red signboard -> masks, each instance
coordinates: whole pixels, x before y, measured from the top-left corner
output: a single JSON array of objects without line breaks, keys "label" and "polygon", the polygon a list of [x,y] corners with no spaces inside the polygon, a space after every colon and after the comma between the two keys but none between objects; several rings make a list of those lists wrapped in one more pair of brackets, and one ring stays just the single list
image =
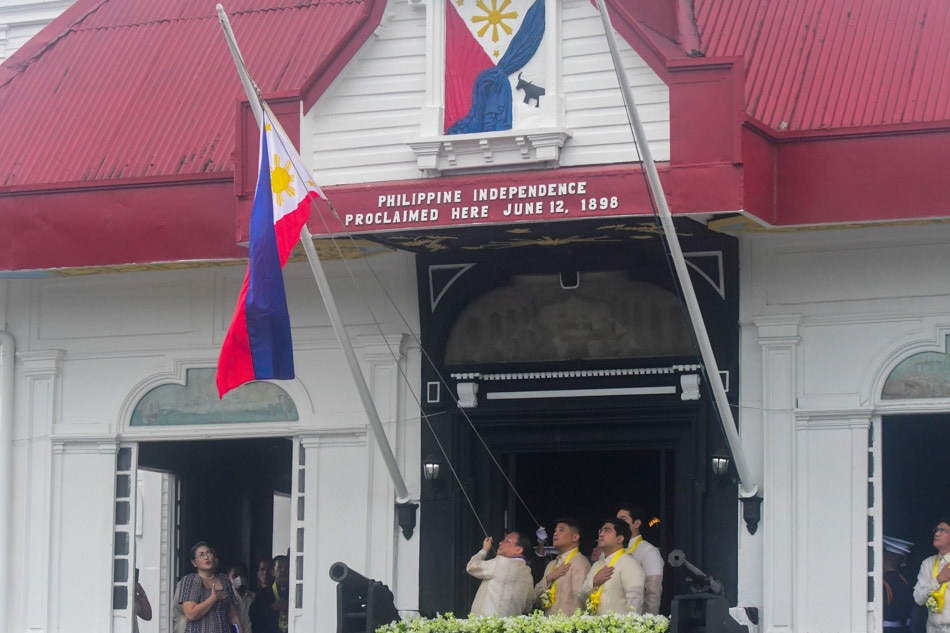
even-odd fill
[{"label": "red signboard", "polygon": [[584,168],[468,176],[328,188],[326,192],[337,216],[311,218],[310,227],[314,235],[344,233],[369,233],[541,221],[551,221],[648,214],[652,209],[642,174],[637,167],[628,165],[622,168]]}]

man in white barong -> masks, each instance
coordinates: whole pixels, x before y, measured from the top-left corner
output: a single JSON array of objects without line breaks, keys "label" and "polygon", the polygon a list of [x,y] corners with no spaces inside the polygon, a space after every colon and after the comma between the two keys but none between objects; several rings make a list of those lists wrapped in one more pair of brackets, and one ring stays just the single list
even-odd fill
[{"label": "man in white barong", "polygon": [[482,580],[472,605],[471,614],[478,616],[497,616],[501,617],[521,615],[530,611],[534,600],[533,581],[531,572],[523,557],[524,553],[530,549],[530,541],[516,532],[509,532],[498,545],[497,556],[486,561],[494,541],[490,536],[484,539],[482,549],[474,555],[467,564],[466,571],[472,576]]},{"label": "man in white barong", "polygon": [[593,564],[578,594],[578,600],[587,606],[586,610],[593,615],[603,615],[612,612],[624,614],[632,612],[642,613],[645,576],[642,566],[634,557],[626,553],[626,544],[630,539],[630,530],[626,523],[619,519],[612,517],[605,521],[598,533],[598,544],[603,556]]},{"label": "man in white barong", "polygon": [[928,611],[927,633],[950,633],[950,604],[946,604],[948,583],[950,583],[950,519],[944,519],[939,521],[933,532],[933,545],[938,554],[926,558],[921,564],[913,594],[915,602],[919,605],[926,606]]},{"label": "man in white barong", "polygon": [[577,592],[583,583],[590,568],[590,563],[584,555],[579,552],[578,547],[581,535],[578,521],[572,517],[557,518],[553,535],[552,543],[558,553],[558,557],[548,563],[540,580],[535,586],[535,594],[539,605],[547,616],[561,614],[571,616],[578,609],[583,609],[584,605],[578,601]]},{"label": "man in white barong", "polygon": [[664,564],[662,556],[657,547],[642,538],[641,529],[645,527],[650,518],[643,509],[626,502],[617,507],[616,516],[629,526],[631,533],[631,538],[627,545],[626,551],[640,563],[645,573],[645,581],[643,613],[648,614],[658,614],[662,598]]}]

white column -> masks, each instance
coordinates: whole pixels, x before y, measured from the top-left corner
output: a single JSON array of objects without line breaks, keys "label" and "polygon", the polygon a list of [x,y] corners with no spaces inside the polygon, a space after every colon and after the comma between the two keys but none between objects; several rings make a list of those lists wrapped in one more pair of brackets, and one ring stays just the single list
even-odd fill
[{"label": "white column", "polygon": [[[13,463],[15,372],[15,341],[12,335],[0,328],[0,622],[10,622],[10,588],[13,578],[19,575],[12,564],[14,553],[12,544],[14,468]],[[2,296],[0,298],[0,316],[3,310]]]},{"label": "white column", "polygon": [[62,350],[18,353],[24,379],[23,399],[17,403],[18,413],[26,423],[25,436],[25,481],[20,483],[18,493],[25,495],[23,502],[25,522],[23,526],[22,547],[14,548],[21,553],[14,563],[21,574],[21,587],[25,594],[14,600],[14,609],[25,609],[23,616],[28,631],[48,631],[50,626],[50,608],[49,591],[51,578],[50,557],[51,533],[51,482],[52,462],[51,439],[54,425],[61,417],[60,403],[62,362],[64,354]]},{"label": "white column", "polygon": [[801,316],[768,317],[754,320],[762,353],[762,410],[764,467],[763,480],[764,499],[762,509],[763,551],[763,599],[762,630],[767,633],[796,630],[796,610],[799,579],[796,567],[796,536],[800,519],[795,513],[795,439],[794,412],[797,394],[797,352],[801,341],[799,331]]},{"label": "white column", "polygon": [[799,581],[797,606],[798,626],[801,630],[827,630],[861,632],[868,630],[868,440],[870,428],[870,411],[812,411],[798,413],[795,469],[796,477],[796,504],[793,512],[799,527],[796,568]]},{"label": "white column", "polygon": [[[50,633],[113,630],[113,540],[115,516],[116,458],[117,446],[113,438],[97,441],[67,442],[53,440],[53,460],[51,493],[50,532],[49,624],[47,629]],[[127,618],[129,611],[116,623],[126,630],[131,630],[131,623]],[[133,573],[131,564],[128,573]]]}]

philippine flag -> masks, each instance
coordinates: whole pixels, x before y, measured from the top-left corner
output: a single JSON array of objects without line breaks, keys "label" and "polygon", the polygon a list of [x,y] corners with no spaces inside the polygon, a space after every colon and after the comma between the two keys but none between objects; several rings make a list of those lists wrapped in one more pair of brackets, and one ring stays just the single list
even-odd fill
[{"label": "philippine flag", "polygon": [[444,131],[449,134],[483,132],[512,129],[512,113],[511,76],[524,68],[535,57],[544,35],[544,0],[489,0],[464,2],[446,2],[445,95]]},{"label": "philippine flag", "polygon": [[261,128],[259,175],[249,227],[249,263],[232,322],[223,343],[218,362],[216,381],[220,398],[234,388],[251,381],[269,379],[291,379],[295,376],[290,322],[282,274],[282,270],[309,216],[312,200],[316,197],[327,199],[316,185],[292,144],[265,105]]}]

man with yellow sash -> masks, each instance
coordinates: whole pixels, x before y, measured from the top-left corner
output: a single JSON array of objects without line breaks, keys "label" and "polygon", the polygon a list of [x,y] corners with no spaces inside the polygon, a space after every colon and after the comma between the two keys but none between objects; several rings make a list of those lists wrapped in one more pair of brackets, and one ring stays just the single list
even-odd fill
[{"label": "man with yellow sash", "polygon": [[552,543],[558,554],[557,558],[548,563],[540,580],[535,586],[535,595],[539,605],[546,615],[562,614],[571,616],[579,609],[583,609],[584,605],[578,598],[577,593],[584,581],[590,568],[590,563],[584,555],[579,553],[580,528],[577,520],[571,517],[564,517],[556,520]]},{"label": "man with yellow sash", "polygon": [[940,520],[933,532],[933,545],[938,553],[925,559],[921,564],[914,590],[914,600],[919,605],[926,606],[928,611],[927,633],[950,633],[950,606],[946,605],[947,584],[950,580],[950,518]]},{"label": "man with yellow sash", "polygon": [[659,519],[652,518],[641,508],[625,502],[620,504],[616,509],[616,516],[628,525],[632,535],[626,550],[631,555],[640,563],[646,576],[645,581],[643,613],[650,614],[658,614],[662,596],[664,562],[659,550],[651,543],[643,539],[641,530]]},{"label": "man with yellow sash", "polygon": [[605,521],[598,533],[598,545],[604,556],[593,564],[578,594],[578,599],[586,605],[585,609],[589,614],[602,615],[610,612],[625,613],[631,612],[642,613],[645,575],[639,562],[632,556],[626,554],[626,547],[631,535],[628,525],[614,516]]}]

